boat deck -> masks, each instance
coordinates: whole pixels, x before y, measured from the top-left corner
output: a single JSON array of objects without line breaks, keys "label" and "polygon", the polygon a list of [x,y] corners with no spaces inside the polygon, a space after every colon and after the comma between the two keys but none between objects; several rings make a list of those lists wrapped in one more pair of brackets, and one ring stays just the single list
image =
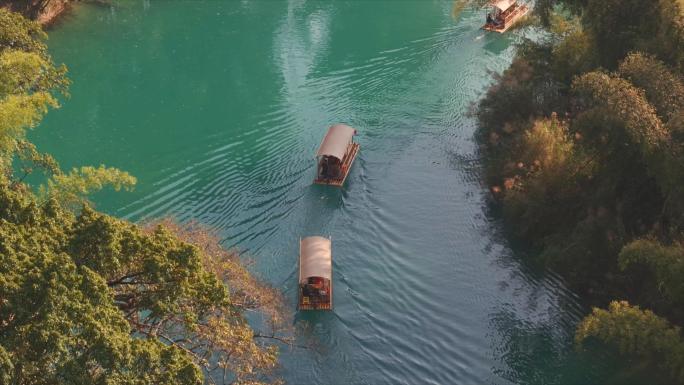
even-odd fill
[{"label": "boat deck", "polygon": [[323,304],[323,303],[315,305],[311,304],[306,304],[300,303],[299,306],[299,310],[332,310],[332,307],[330,303],[327,303]]},{"label": "boat deck", "polygon": [[332,283],[331,281],[328,289],[330,293],[327,298],[327,302],[317,300],[313,302],[310,301],[310,297],[304,296],[300,287],[298,306],[298,310],[332,310],[332,300],[333,290]]},{"label": "boat deck", "polygon": [[526,5],[521,5],[510,15],[507,16],[505,21],[503,27],[498,27],[494,24],[489,23],[484,25],[481,29],[494,32],[503,33],[507,31],[512,27],[522,18],[529,13],[529,7]]},{"label": "boat deck", "polygon": [[343,185],[348,175],[354,161],[359,151],[360,147],[359,143],[351,143],[351,150],[347,152],[342,162],[341,169],[341,177],[337,178],[316,178],[314,181],[315,184],[319,184],[337,186],[339,187]]}]

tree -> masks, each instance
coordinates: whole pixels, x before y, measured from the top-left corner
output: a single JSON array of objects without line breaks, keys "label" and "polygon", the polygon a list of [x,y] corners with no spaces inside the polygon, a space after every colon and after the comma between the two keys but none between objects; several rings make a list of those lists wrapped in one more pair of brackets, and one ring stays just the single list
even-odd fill
[{"label": "tree", "polygon": [[27,52],[31,52],[38,53],[42,55],[47,53],[47,47],[44,42],[47,36],[40,26],[36,23],[29,20],[16,13],[10,12],[4,8],[0,8],[0,47],[20,50]]},{"label": "tree", "polygon": [[652,56],[647,55],[640,53],[631,53],[623,60],[619,66],[618,72],[622,78],[629,80],[632,84],[644,90],[647,98],[656,109],[660,118],[666,122],[681,111],[684,111],[684,83],[679,75],[674,73],[661,61]]},{"label": "tree", "polygon": [[39,193],[43,199],[54,199],[64,206],[76,209],[80,207],[83,203],[87,202],[87,196],[107,186],[111,186],[117,191],[122,189],[131,190],[138,180],[126,172],[113,168],[108,168],[101,164],[98,168],[87,166],[82,167],[79,169],[74,168],[69,174],[64,174],[58,171],[47,181],[47,185],[41,186]]},{"label": "tree", "polygon": [[596,45],[592,35],[587,33],[583,29],[578,27],[568,32],[553,48],[553,65],[555,78],[563,84],[569,84],[574,77],[597,67]]},{"label": "tree", "polygon": [[658,289],[665,298],[668,304],[676,309],[680,309],[684,308],[684,274],[684,247],[679,243],[675,243],[669,246],[666,246],[654,240],[644,239],[640,239],[632,242],[625,246],[620,253],[619,258],[619,266],[623,271],[631,267],[644,267],[649,270],[654,274]]},{"label": "tree", "polygon": [[[612,120],[620,122],[628,140],[636,146],[651,176],[656,179],[666,199],[681,196],[681,179],[684,174],[681,164],[681,155],[678,150],[673,144],[669,131],[658,116],[656,110],[649,102],[644,91],[636,87],[624,79],[599,72],[591,72],[578,77],[573,83],[573,89],[578,99],[578,103],[586,110],[585,114],[600,111],[598,115],[609,116]],[[619,142],[614,142],[614,146],[619,144]]]},{"label": "tree", "polygon": [[[478,139],[481,144],[486,176],[509,233],[526,241],[526,254],[561,273],[573,287],[592,303],[603,304],[616,297],[626,298],[657,310],[665,319],[624,302],[613,302],[608,311],[597,309],[581,323],[577,333],[577,345],[587,349],[597,344],[628,361],[625,380],[684,382],[684,351],[679,330],[667,321],[679,324],[684,320],[682,247],[678,241],[684,232],[684,60],[684,8],[679,0],[538,0],[535,7],[545,33],[521,44],[510,68],[498,77],[478,106]],[[562,124],[545,118],[556,111]],[[665,373],[665,377],[640,377],[652,372]]]},{"label": "tree", "polygon": [[567,125],[554,115],[549,119],[540,119],[534,122],[531,128],[522,134],[522,140],[512,148],[512,153],[516,154],[511,167],[504,170],[504,216],[512,223],[517,223],[515,233],[524,239],[542,238],[550,234],[550,230],[557,230],[559,222],[574,216],[572,204],[568,198],[574,196],[574,189],[578,186],[577,178],[581,175],[579,154],[576,153],[574,144],[568,132]]},{"label": "tree", "polygon": [[596,40],[600,54],[602,65],[609,69],[614,69],[622,58],[628,53],[635,50],[654,54],[671,65],[681,70],[684,63],[684,55],[680,48],[684,42],[684,21],[676,0],[656,0],[652,1],[632,0],[589,0],[583,14],[583,21]]},{"label": "tree", "polygon": [[0,278],[0,342],[5,352],[4,376],[13,378],[9,383],[27,384],[74,383],[134,383],[154,383],[201,384],[201,373],[186,354],[176,347],[166,346],[154,339],[146,340],[134,338],[122,313],[115,305],[110,291],[104,279],[87,266],[79,266],[64,252],[73,215],[63,210],[53,201],[43,207],[38,207],[34,200],[12,190],[5,184],[0,189],[0,203],[3,209],[0,215]]},{"label": "tree", "polygon": [[[276,350],[273,344],[262,344],[258,340],[290,342],[287,335],[277,334],[282,321],[282,300],[278,294],[252,277],[234,254],[220,248],[218,240],[200,227],[188,231],[177,225],[167,228],[168,221],[145,230],[133,224],[96,212],[86,205],[77,217],[53,199],[41,206],[31,195],[0,184],[0,299],[0,341],[13,368],[11,376],[15,382],[25,384],[72,383],[128,383],[133,379],[142,384],[171,383],[186,384],[203,382],[202,371],[206,381],[253,381],[262,379],[276,363]],[[271,330],[254,331],[243,316],[246,310],[262,311]],[[180,236],[195,241],[196,245],[181,241]]]},{"label": "tree", "polygon": [[[157,338],[170,345],[177,346],[190,355],[195,363],[209,373],[219,370],[243,380],[273,368],[276,362],[275,347],[264,347],[254,340],[255,334],[241,313],[246,310],[265,310],[273,335],[266,331],[255,333],[262,337],[276,339],[275,332],[281,326],[282,302],[279,295],[253,278],[242,265],[236,255],[223,250],[218,244],[218,239],[203,227],[196,225],[188,230],[168,220],[148,227],[145,232],[136,226],[107,216],[86,208],[75,221],[68,250],[77,265],[85,265],[103,277],[114,294],[114,299],[135,332],[149,338]],[[193,244],[183,242],[181,238],[192,240]],[[231,287],[231,296],[226,290]]]},{"label": "tree", "polygon": [[68,82],[65,76],[66,70],[64,66],[56,67],[47,53],[47,48],[43,41],[47,37],[37,24],[4,9],[0,9],[0,172],[10,177],[12,173],[12,163],[15,155],[24,147],[26,130],[37,125],[50,107],[54,108],[59,106],[52,92],[66,93]]},{"label": "tree", "polygon": [[[585,317],[578,327],[575,336],[575,341],[579,349],[587,348],[593,343],[598,343],[613,350],[628,362],[627,366],[639,374],[665,372],[667,381],[684,381],[684,343],[681,337],[679,328],[671,326],[667,320],[659,317],[649,310],[642,310],[637,306],[631,306],[627,301],[612,301],[608,310],[594,308],[591,315]],[[651,381],[658,382],[651,377]]]}]

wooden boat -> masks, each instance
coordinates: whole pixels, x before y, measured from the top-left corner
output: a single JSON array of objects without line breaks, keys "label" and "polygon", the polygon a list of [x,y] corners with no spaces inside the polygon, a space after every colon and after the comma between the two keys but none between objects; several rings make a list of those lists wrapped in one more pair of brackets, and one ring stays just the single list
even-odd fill
[{"label": "wooden boat", "polygon": [[317,174],[314,183],[319,184],[333,185],[338,187],[343,185],[348,175],[355,158],[359,151],[360,145],[353,141],[353,136],[356,135],[356,130],[349,126],[342,124],[337,124],[330,127],[320,146],[316,155],[317,159]]},{"label": "wooden boat", "polygon": [[529,13],[529,6],[523,3],[520,3],[516,0],[499,0],[491,3],[492,11],[487,14],[487,19],[485,24],[482,28],[488,31],[503,33],[509,29],[522,18]]},{"label": "wooden boat", "polygon": [[298,283],[299,289],[298,310],[332,310],[332,297],[333,293],[332,280],[332,263],[331,240],[327,238],[319,236],[313,236],[300,239],[299,279]]}]

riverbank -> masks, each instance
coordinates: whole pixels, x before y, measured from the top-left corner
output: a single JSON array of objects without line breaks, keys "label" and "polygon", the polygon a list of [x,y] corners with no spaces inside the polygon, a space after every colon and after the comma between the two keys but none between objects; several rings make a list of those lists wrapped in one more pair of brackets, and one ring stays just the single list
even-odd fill
[{"label": "riverbank", "polygon": [[598,342],[614,350],[615,355],[639,362],[639,367],[628,369],[633,377],[665,382],[684,382],[684,340],[675,325],[684,325],[684,204],[684,135],[684,55],[680,49],[684,38],[684,23],[679,0],[659,0],[655,6],[636,0],[590,0],[581,6],[574,1],[559,1],[561,9],[537,7],[547,36],[537,41],[524,41],[510,68],[503,72],[478,106],[478,140],[483,149],[486,178],[511,237],[528,245],[531,259],[561,274],[588,301],[607,310],[595,309],[579,326],[575,339],[579,348]]},{"label": "riverbank", "polygon": [[26,18],[33,20],[44,26],[49,26],[55,23],[71,9],[75,4],[79,2],[103,5],[110,5],[110,0],[0,0],[0,7],[22,14]]},{"label": "riverbank", "polygon": [[0,0],[0,7],[22,14],[26,18],[36,21],[42,25],[47,25],[53,22],[68,9],[73,0]]}]

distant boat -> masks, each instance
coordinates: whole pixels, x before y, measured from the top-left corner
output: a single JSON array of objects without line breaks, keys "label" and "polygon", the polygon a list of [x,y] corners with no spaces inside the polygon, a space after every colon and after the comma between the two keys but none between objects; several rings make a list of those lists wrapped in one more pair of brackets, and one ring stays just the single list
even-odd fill
[{"label": "distant boat", "polygon": [[313,236],[300,239],[299,280],[298,284],[299,288],[298,310],[332,310],[332,263],[331,240],[321,236]]},{"label": "distant boat", "polygon": [[491,11],[487,13],[487,19],[485,25],[482,27],[484,30],[502,33],[506,32],[510,28],[529,12],[529,8],[525,3],[519,4],[517,0],[498,0],[490,4],[491,8]]},{"label": "distant boat", "polygon": [[317,159],[317,174],[314,183],[319,184],[331,185],[339,187],[343,185],[360,148],[359,144],[354,142],[353,139],[357,132],[355,128],[342,124],[337,124],[330,127],[320,146],[316,155]]}]

